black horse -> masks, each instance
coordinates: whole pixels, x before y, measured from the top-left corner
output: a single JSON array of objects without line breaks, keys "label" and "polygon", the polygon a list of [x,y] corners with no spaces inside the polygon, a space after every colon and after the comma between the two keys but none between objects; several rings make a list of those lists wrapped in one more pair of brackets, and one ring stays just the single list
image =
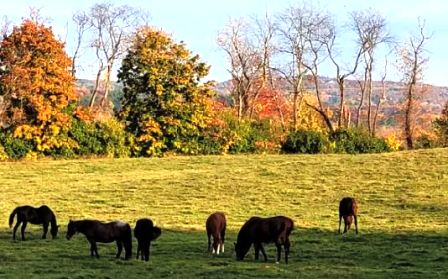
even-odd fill
[{"label": "black horse", "polygon": [[130,259],[132,255],[132,234],[131,227],[126,223],[117,221],[108,223],[104,223],[97,220],[86,220],[74,221],[70,220],[68,225],[66,237],[68,240],[76,233],[81,233],[85,235],[91,246],[90,251],[92,256],[99,258],[96,242],[108,243],[116,241],[118,251],[115,258],[119,258],[121,254],[123,246],[125,250],[125,260]]},{"label": "black horse", "polygon": [[48,229],[49,224],[51,224],[51,228],[50,232],[53,239],[57,236],[58,231],[58,227],[55,214],[53,212],[48,206],[44,205],[38,208],[27,206],[20,206],[15,208],[10,215],[9,220],[9,227],[11,228],[14,222],[15,215],[17,215],[17,222],[13,230],[13,239],[16,240],[16,230],[22,222],[21,232],[22,240],[25,240],[25,236],[24,233],[28,222],[32,224],[43,224],[43,232],[42,239],[45,239]]},{"label": "black horse", "polygon": [[288,258],[290,246],[289,236],[294,227],[294,223],[290,218],[282,216],[277,216],[268,218],[252,217],[242,226],[238,234],[236,243],[235,244],[236,259],[242,261],[253,243],[255,250],[255,259],[258,260],[260,250],[262,253],[266,262],[268,260],[264,249],[262,245],[264,243],[275,243],[277,250],[277,262],[280,262],[281,252],[281,245],[283,245],[285,250],[285,262],[288,263]]},{"label": "black horse", "polygon": [[153,223],[151,219],[144,218],[137,221],[136,226],[134,230],[134,235],[137,239],[138,243],[137,252],[137,259],[138,259],[141,251],[141,259],[147,261],[149,260],[150,252],[151,241],[156,240],[161,234],[161,229],[153,225]]}]

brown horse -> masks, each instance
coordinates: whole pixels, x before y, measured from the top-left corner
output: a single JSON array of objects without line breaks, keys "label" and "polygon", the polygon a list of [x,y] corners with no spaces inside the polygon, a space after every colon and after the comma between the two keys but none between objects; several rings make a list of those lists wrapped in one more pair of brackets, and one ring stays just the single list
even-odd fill
[{"label": "brown horse", "polygon": [[91,245],[90,251],[92,256],[99,258],[96,242],[108,243],[116,241],[117,246],[117,250],[116,258],[119,258],[121,254],[123,246],[125,250],[125,260],[130,259],[132,255],[132,234],[131,227],[126,223],[117,221],[108,223],[104,223],[97,220],[86,220],[74,221],[70,220],[68,225],[66,237],[68,240],[76,233],[80,233],[84,234]]},{"label": "brown horse", "polygon": [[277,250],[277,263],[280,262],[281,256],[281,245],[283,245],[285,250],[285,263],[288,263],[288,258],[290,246],[289,236],[294,226],[292,219],[282,216],[277,216],[268,218],[252,217],[243,225],[238,234],[237,241],[235,244],[236,259],[242,261],[253,243],[255,250],[255,259],[258,260],[259,256],[259,251],[261,251],[264,257],[264,260],[267,261],[267,257],[262,244],[265,243],[275,243]]},{"label": "brown horse", "polygon": [[345,197],[340,201],[339,210],[339,227],[338,232],[341,233],[340,226],[341,228],[341,220],[343,217],[344,221],[344,229],[343,233],[346,233],[350,228],[353,221],[354,220],[356,232],[357,235],[358,233],[357,215],[358,211],[358,205],[355,199],[351,197]]},{"label": "brown horse", "polygon": [[206,221],[206,228],[208,240],[208,250],[210,253],[211,243],[211,238],[213,235],[213,247],[212,254],[216,254],[219,255],[220,251],[224,254],[224,247],[226,227],[226,218],[224,212],[216,212],[211,214]]},{"label": "brown horse", "polygon": [[51,228],[50,232],[53,239],[57,236],[58,231],[58,227],[55,214],[53,212],[48,206],[44,205],[40,206],[39,208],[35,208],[31,206],[25,205],[27,206],[20,206],[15,208],[10,215],[9,220],[9,227],[11,228],[13,224],[15,215],[17,215],[17,222],[13,230],[13,239],[16,240],[16,231],[22,222],[21,231],[22,240],[25,240],[25,230],[28,222],[32,224],[43,224],[43,232],[42,239],[45,239],[48,231],[49,224],[51,224]]},{"label": "brown horse", "polygon": [[137,239],[138,243],[137,252],[137,259],[139,259],[139,255],[141,251],[141,259],[147,261],[149,260],[150,252],[151,241],[156,240],[161,234],[161,229],[153,225],[152,220],[144,218],[137,221],[136,226],[134,230],[134,235]]}]

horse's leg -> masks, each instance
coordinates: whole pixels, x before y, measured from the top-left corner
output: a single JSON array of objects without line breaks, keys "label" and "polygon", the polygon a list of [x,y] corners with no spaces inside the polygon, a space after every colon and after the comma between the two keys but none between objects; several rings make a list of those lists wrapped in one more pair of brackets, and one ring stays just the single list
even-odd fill
[{"label": "horse's leg", "polygon": [[347,217],[344,216],[344,229],[343,233],[346,233],[348,229],[348,222]]},{"label": "horse's leg", "polygon": [[341,232],[341,228],[340,230],[341,224],[342,215],[339,215],[339,225],[338,232],[340,235]]},{"label": "horse's leg", "polygon": [[123,247],[121,240],[117,240],[116,242],[117,246],[117,251],[116,258],[119,258],[121,254]]},{"label": "horse's leg", "polygon": [[48,230],[48,226],[49,224],[45,222],[43,224],[43,232],[42,239],[46,239],[46,237]]},{"label": "horse's leg", "polygon": [[354,220],[355,224],[356,234],[358,234],[358,230],[357,217],[358,216],[354,215]]},{"label": "horse's leg", "polygon": [[98,259],[99,257],[97,249],[97,246],[95,241],[91,239],[88,239],[89,242],[91,246],[90,249],[91,254],[92,258],[94,256],[96,256]]},{"label": "horse's leg", "polygon": [[24,220],[21,227],[21,233],[23,242],[25,239],[25,231],[27,224],[26,220],[25,222]]},{"label": "horse's leg", "polygon": [[277,250],[277,259],[276,263],[279,263],[281,259],[281,244],[278,242],[275,243]]},{"label": "horse's leg", "polygon": [[21,223],[22,222],[18,220],[16,224],[13,229],[13,240],[17,239],[16,238],[16,232],[18,228]]},{"label": "horse's leg", "polygon": [[221,233],[221,252],[224,253],[224,249],[225,235],[225,230],[222,230]]},{"label": "horse's leg", "polygon": [[255,256],[255,260],[258,260],[259,258],[260,245],[256,243],[254,243]]},{"label": "horse's leg", "polygon": [[266,254],[263,246],[261,242],[260,245],[259,243],[260,249],[264,257],[264,261],[267,262],[267,255]]},{"label": "horse's leg", "polygon": [[211,233],[207,232],[208,243],[208,247],[207,251],[210,252],[211,250],[210,251],[211,245]]},{"label": "horse's leg", "polygon": [[285,252],[285,262],[287,265],[288,261],[288,257],[290,252],[290,243],[289,238],[287,238],[284,244]]},{"label": "horse's leg", "polygon": [[213,248],[216,253],[216,255],[219,255],[220,250],[220,246],[221,240],[220,234],[215,234],[213,238]]},{"label": "horse's leg", "polygon": [[150,247],[151,243],[150,241],[146,243],[145,241],[144,253],[145,255],[144,259],[145,258],[144,260],[147,261],[149,261],[150,253]]},{"label": "horse's leg", "polygon": [[141,243],[140,239],[137,239],[137,253],[136,258],[138,261],[139,257],[139,256],[141,248]]}]

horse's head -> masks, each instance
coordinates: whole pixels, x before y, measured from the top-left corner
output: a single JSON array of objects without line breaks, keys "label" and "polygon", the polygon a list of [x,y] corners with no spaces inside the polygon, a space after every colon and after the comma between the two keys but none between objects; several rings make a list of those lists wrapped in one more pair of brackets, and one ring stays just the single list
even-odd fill
[{"label": "horse's head", "polygon": [[59,227],[59,225],[54,225],[53,227],[52,225],[50,232],[52,236],[53,239],[55,239],[57,235]]},{"label": "horse's head", "polygon": [[234,246],[236,254],[236,260],[241,261],[243,260],[248,251],[250,247],[250,244],[249,246],[240,242],[236,242],[238,243],[234,243]]},{"label": "horse's head", "polygon": [[352,215],[349,215],[343,218],[346,220],[344,220],[347,225],[347,229],[349,230],[353,222],[354,218]]},{"label": "horse's head", "polygon": [[68,241],[75,233],[77,233],[77,228],[75,222],[74,222],[71,220],[70,220],[67,227],[67,232],[66,237]]}]

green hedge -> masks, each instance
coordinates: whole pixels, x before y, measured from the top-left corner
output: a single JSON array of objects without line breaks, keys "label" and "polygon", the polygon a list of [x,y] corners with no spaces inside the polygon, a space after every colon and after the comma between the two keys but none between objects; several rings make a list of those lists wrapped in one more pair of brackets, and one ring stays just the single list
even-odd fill
[{"label": "green hedge", "polygon": [[282,145],[281,150],[285,153],[304,153],[313,154],[322,153],[328,149],[329,143],[328,139],[326,135],[318,131],[306,130],[299,130],[289,134],[286,139]]}]

